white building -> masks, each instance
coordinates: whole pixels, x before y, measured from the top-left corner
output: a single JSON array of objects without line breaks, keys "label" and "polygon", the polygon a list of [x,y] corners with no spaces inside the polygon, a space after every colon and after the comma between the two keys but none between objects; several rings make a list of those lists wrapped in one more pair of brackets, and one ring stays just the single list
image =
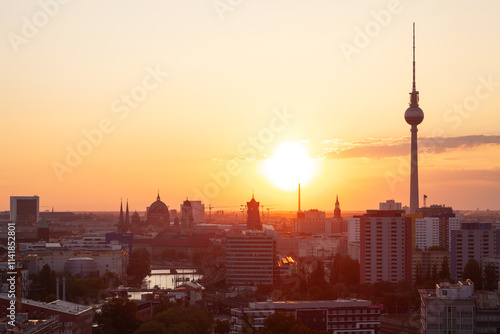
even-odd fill
[{"label": "white building", "polygon": [[427,217],[425,218],[417,218],[415,221],[415,237],[416,247],[420,249],[425,250],[432,246],[439,246],[440,243],[439,236],[440,219],[437,217]]},{"label": "white building", "polygon": [[[192,209],[193,213],[194,223],[196,224],[205,222],[205,216],[204,218],[205,212],[205,206],[201,201],[197,201],[189,200],[191,204]],[[183,204],[181,204],[180,207],[180,212],[182,212]]]},{"label": "white building", "polygon": [[359,217],[355,217],[353,218],[348,218],[347,222],[348,224],[348,242],[359,242],[360,240],[360,219]]}]

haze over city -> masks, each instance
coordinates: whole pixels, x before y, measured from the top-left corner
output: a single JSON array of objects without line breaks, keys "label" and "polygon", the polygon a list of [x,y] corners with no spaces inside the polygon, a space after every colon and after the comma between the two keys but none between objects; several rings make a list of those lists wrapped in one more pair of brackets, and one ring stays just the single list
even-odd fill
[{"label": "haze over city", "polygon": [[422,1],[240,1],[233,6],[219,7],[216,1],[151,1],[146,4],[127,0],[102,3],[97,1],[71,1],[54,11],[47,21],[40,21],[41,1],[0,2],[0,48],[2,55],[0,85],[2,109],[0,184],[0,211],[8,210],[9,196],[37,194],[43,209],[95,211],[118,210],[120,198],[128,198],[131,210],[144,210],[159,194],[166,204],[176,208],[186,197],[216,206],[238,207],[249,199],[253,190],[261,203],[284,211],[297,209],[296,183],[302,183],[302,208],[332,210],[338,193],[344,210],[376,209],[380,201],[390,198],[409,206],[409,177],[410,127],[403,118],[411,88],[412,22],[416,22],[416,81],[425,118],[419,128],[419,196],[428,195],[428,203],[445,204],[456,209],[500,209],[499,108],[500,74],[498,68],[500,22],[497,17],[499,2],[442,1],[430,4]]}]

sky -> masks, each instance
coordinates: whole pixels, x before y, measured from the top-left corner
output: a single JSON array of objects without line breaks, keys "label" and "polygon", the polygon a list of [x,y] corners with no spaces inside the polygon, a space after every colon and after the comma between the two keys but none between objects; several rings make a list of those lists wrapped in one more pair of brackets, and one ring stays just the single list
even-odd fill
[{"label": "sky", "polygon": [[9,196],[39,195],[41,209],[88,211],[119,210],[120,199],[128,200],[131,210],[144,211],[156,198],[158,190],[166,205],[176,210],[185,198],[200,200],[220,210],[237,210],[253,196],[270,209],[282,211],[297,209],[297,191],[280,188],[266,166],[276,149],[287,143],[299,144],[310,154],[296,163],[288,160],[290,168],[300,167],[305,158],[315,167],[308,182],[302,182],[302,209],[333,210],[337,193],[343,210],[377,209],[378,203],[390,199],[409,204],[409,126],[404,119],[412,83],[412,23],[416,22],[416,80],[425,117],[419,128],[419,167],[420,197],[427,194],[427,204],[445,204],[457,209],[500,209],[500,69],[498,62],[500,51],[500,2],[488,0],[446,0],[431,3],[422,1],[303,0],[161,0],[139,1],[55,0],[21,1],[0,1],[0,117],[0,210],[9,210]]}]

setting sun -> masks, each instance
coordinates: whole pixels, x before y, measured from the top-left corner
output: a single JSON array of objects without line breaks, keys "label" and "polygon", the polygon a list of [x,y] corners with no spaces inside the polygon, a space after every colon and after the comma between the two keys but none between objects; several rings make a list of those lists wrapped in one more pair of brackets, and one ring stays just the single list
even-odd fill
[{"label": "setting sun", "polygon": [[314,161],[309,155],[305,147],[299,143],[291,142],[286,142],[279,145],[276,149],[272,157],[266,160],[264,167],[265,173],[270,180],[277,186],[285,190],[291,190],[296,189],[299,182],[303,184],[307,183],[313,176],[315,168]]}]

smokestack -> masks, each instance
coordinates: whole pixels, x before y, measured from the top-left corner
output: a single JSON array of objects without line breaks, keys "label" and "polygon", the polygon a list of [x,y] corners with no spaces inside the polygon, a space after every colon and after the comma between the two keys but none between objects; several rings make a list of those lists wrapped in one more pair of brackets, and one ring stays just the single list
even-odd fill
[{"label": "smokestack", "polygon": [[66,295],[65,297],[66,289],[66,278],[67,277],[63,276],[63,299],[65,302]]},{"label": "smokestack", "polygon": [[58,301],[59,297],[59,290],[60,280],[58,276],[56,279],[56,298]]},{"label": "smokestack", "polygon": [[300,187],[300,183],[298,183],[298,210],[300,213],[301,209],[301,200]]}]

